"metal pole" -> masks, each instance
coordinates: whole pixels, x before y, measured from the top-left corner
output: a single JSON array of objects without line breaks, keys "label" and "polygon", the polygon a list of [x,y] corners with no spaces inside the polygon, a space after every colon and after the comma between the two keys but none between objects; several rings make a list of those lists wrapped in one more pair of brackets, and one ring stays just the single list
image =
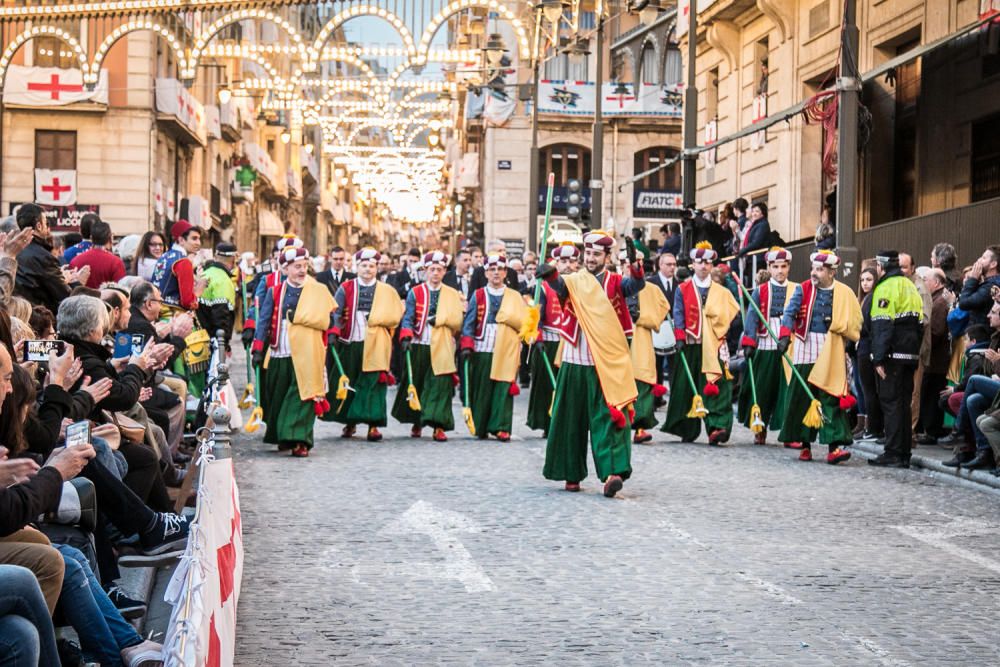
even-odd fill
[{"label": "metal pole", "polygon": [[591,229],[603,229],[602,225],[603,151],[603,129],[602,106],[603,98],[604,34],[605,20],[603,14],[603,3],[598,2],[596,10],[597,16],[597,27],[595,48],[596,52],[595,101],[596,99],[592,143],[591,179],[589,183],[591,195]]},{"label": "metal pole", "polygon": [[[688,37],[687,60],[687,83],[684,100],[684,112],[683,145],[685,150],[695,148],[697,144],[697,120],[698,92],[696,86],[697,20],[697,0],[688,0]],[[697,155],[685,154],[682,166],[682,199],[685,208],[696,208],[696,179]],[[684,233],[682,251],[685,256],[690,248],[690,233]]]},{"label": "metal pole", "polygon": [[858,251],[855,245],[855,236],[858,166],[858,116],[861,82],[858,69],[859,33],[856,22],[857,14],[857,0],[846,0],[842,33],[842,53],[840,66],[838,120],[838,164],[836,210],[836,230],[838,251],[843,263],[842,276],[846,278],[851,275],[857,261]]},{"label": "metal pole", "polygon": [[[539,176],[538,118],[539,94],[539,65],[537,57],[533,67],[533,81],[531,127],[531,141],[529,187],[529,211],[528,248],[533,250],[539,247],[538,230],[538,202],[540,181]],[[540,263],[545,258],[539,258]]]}]

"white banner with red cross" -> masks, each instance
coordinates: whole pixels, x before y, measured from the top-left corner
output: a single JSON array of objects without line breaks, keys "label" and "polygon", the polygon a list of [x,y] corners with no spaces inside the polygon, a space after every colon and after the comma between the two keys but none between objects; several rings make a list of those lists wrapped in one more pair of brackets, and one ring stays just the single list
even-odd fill
[{"label": "white banner with red cross", "polygon": [[92,90],[84,84],[82,70],[42,67],[28,67],[16,65],[9,65],[3,87],[3,103],[10,104],[32,106],[61,106],[78,102],[90,102],[108,105],[108,79],[106,70],[101,70],[98,82]]},{"label": "white banner with red cross", "polygon": [[53,206],[66,206],[75,204],[77,200],[77,170],[61,170],[35,169],[35,203]]},{"label": "white banner with red cross", "polygon": [[[174,606],[164,643],[163,661],[167,667],[216,667],[232,665],[234,660],[237,605],[241,587],[243,564],[243,546],[239,496],[231,458],[214,458],[209,454],[201,454],[197,512],[188,541],[187,548],[171,579],[165,594],[166,601]],[[212,447],[203,447],[201,452],[212,451]]]}]

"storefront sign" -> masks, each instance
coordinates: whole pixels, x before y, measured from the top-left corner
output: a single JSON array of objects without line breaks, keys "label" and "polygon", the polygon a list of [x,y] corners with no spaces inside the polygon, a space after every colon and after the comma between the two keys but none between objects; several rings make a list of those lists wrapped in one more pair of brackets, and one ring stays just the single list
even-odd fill
[{"label": "storefront sign", "polygon": [[[80,219],[87,213],[100,214],[100,205],[77,204],[65,206],[54,206],[38,204],[43,210],[51,232],[78,232],[80,228]],[[9,213],[14,216],[16,209],[23,203],[11,203]]]}]

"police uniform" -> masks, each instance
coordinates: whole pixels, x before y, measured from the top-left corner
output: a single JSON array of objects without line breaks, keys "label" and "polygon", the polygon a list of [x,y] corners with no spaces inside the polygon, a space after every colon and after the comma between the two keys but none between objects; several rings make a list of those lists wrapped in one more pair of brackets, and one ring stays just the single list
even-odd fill
[{"label": "police uniform", "polygon": [[899,467],[908,467],[912,448],[912,431],[911,404],[914,388],[914,376],[919,360],[923,326],[923,307],[922,300],[913,282],[901,273],[897,251],[881,251],[876,258],[884,272],[872,291],[870,315],[872,326],[872,365],[883,370],[886,377],[876,376],[876,384],[879,401],[884,417],[886,441],[884,453],[875,459],[869,460],[869,465]]}]

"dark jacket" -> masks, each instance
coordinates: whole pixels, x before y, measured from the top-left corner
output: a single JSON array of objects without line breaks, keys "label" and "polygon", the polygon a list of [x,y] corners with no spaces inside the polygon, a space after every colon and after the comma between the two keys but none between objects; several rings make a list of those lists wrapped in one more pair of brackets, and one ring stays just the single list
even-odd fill
[{"label": "dark jacket", "polygon": [[674,292],[678,286],[678,282],[676,276],[670,279],[671,284],[669,290],[666,288],[662,274],[658,270],[651,276],[647,278],[647,282],[657,286],[665,296],[669,304],[673,304],[674,300]]},{"label": "dark jacket", "polygon": [[334,277],[332,269],[328,269],[317,273],[315,277],[317,281],[327,286],[328,290],[330,291],[331,295],[335,295],[340,285],[349,280],[356,278],[356,274],[345,270],[341,270],[341,278],[339,281]]},{"label": "dark jacket", "polygon": [[[41,455],[45,460],[52,453],[59,441],[63,419],[77,417],[86,418],[86,415],[78,415],[79,409],[75,396],[67,392],[60,386],[49,384],[41,393],[41,399],[36,410],[30,411],[24,425],[24,434],[30,452]],[[84,392],[77,392],[90,398],[88,405],[93,410],[93,400]]]},{"label": "dark jacket", "polygon": [[951,348],[947,317],[949,310],[949,306],[943,295],[943,288],[932,294],[932,306],[929,329],[930,335],[930,360],[926,367],[926,373],[941,375],[947,374],[951,358]]},{"label": "dark jacket", "polygon": [[[72,344],[76,355],[81,360],[83,367],[83,377],[89,376],[93,382],[109,377],[113,382],[110,394],[96,405],[91,416],[95,421],[103,422],[99,414],[100,409],[112,412],[126,411],[133,407],[138,401],[139,394],[144,385],[151,379],[151,374],[134,364],[129,364],[119,373],[108,363],[112,354],[101,345],[67,336],[62,339]],[[82,382],[82,378],[73,389],[77,390]]]},{"label": "dark jacket", "polygon": [[660,254],[667,253],[673,254],[676,258],[680,254],[682,238],[679,234],[665,238]]},{"label": "dark jacket", "polygon": [[[743,256],[748,253],[770,247],[771,231],[769,222],[765,217],[752,224],[750,229],[748,238],[746,243],[735,249],[738,256]],[[739,239],[734,239],[734,244],[739,243]]]},{"label": "dark jacket", "polygon": [[32,241],[18,256],[18,265],[15,284],[15,294],[24,298],[33,304],[46,306],[53,314],[57,314],[59,303],[69,295],[71,290],[64,280],[59,261],[52,254],[52,245],[35,237]]},{"label": "dark jacket", "polygon": [[177,357],[186,347],[186,343],[184,339],[177,336],[171,335],[162,338],[157,335],[154,325],[145,317],[137,306],[133,305],[130,310],[131,314],[128,327],[124,330],[129,333],[139,334],[143,335],[145,341],[154,340],[158,343],[169,343],[174,346],[175,350],[168,364],[169,367]]},{"label": "dark jacket", "polygon": [[[456,270],[452,267],[445,275],[442,281],[444,284],[457,290],[463,293]],[[471,280],[471,273],[467,277],[467,281],[469,285],[469,294],[463,294],[467,299],[472,297]]]},{"label": "dark jacket", "polygon": [[[1000,275],[980,280],[973,278],[966,279],[959,296],[958,307],[969,313],[969,325],[979,324],[988,325],[988,314],[993,304],[991,290],[994,285],[1000,286]],[[20,279],[20,268],[17,278]]]},{"label": "dark jacket", "polygon": [[401,299],[405,299],[410,289],[418,284],[411,275],[408,270],[404,269],[394,272],[388,275],[386,279],[386,283],[393,287],[397,292]]},{"label": "dark jacket", "polygon": [[41,515],[57,509],[61,497],[63,480],[59,472],[53,467],[43,467],[34,477],[24,483],[15,485],[5,489],[0,489],[0,537],[5,537],[23,528],[29,523],[36,520]]},{"label": "dark jacket", "polygon": [[904,276],[897,267],[883,275],[874,286],[868,310],[871,324],[871,353],[873,364],[881,365],[889,361],[916,366],[919,360],[923,334],[923,325],[920,320],[924,304],[914,283]]},{"label": "dark jacket", "polygon": [[[486,286],[488,282],[485,272],[485,267],[481,266],[474,269],[471,276],[469,289],[471,295],[478,289]],[[516,272],[508,270],[506,275],[505,282],[506,286],[516,291],[520,291],[520,286]]]}]

